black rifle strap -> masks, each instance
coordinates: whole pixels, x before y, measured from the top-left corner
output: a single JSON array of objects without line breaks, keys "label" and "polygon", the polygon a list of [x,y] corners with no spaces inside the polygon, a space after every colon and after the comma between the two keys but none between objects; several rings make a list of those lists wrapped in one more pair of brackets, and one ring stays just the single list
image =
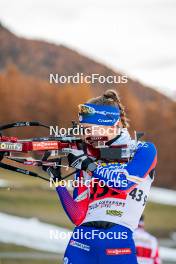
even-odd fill
[{"label": "black rifle strap", "polygon": [[35,177],[38,177],[44,180],[48,181],[50,180],[46,178],[41,176],[38,174],[34,172],[24,169],[20,168],[7,164],[0,162],[0,168],[6,169],[11,171],[27,175]]},{"label": "black rifle strap", "polygon": [[[6,169],[11,171],[27,175],[34,177],[36,177],[44,180],[49,182],[51,180],[49,179],[44,177],[34,172],[24,169],[20,168],[7,164],[0,162],[0,168]],[[79,171],[80,170],[76,170],[66,175],[62,178],[62,180],[67,178],[74,174],[75,173]]]}]

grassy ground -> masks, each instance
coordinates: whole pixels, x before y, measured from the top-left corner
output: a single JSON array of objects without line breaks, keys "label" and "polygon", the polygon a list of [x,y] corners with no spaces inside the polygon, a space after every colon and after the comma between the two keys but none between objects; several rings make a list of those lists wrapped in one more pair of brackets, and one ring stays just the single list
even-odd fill
[{"label": "grassy ground", "polygon": [[11,191],[3,190],[0,191],[0,211],[3,212],[24,217],[36,217],[43,221],[65,227],[70,227],[72,226],[70,222],[67,218],[59,202],[55,193],[51,191],[45,190],[41,190],[36,188],[34,189],[30,188],[23,190],[18,190],[12,189]]},{"label": "grassy ground", "polygon": [[59,260],[54,260],[42,259],[43,260],[36,259],[38,260],[33,259],[29,260],[31,259],[28,260],[24,259],[26,260],[22,259],[3,259],[1,260],[0,258],[0,264],[44,264],[42,263],[47,264],[59,264],[63,263]]},{"label": "grassy ground", "polygon": [[158,204],[152,203],[148,203],[145,210],[145,217],[146,229],[153,234],[158,237],[168,237],[173,233],[171,232],[176,231],[176,208],[175,206],[171,206]]},{"label": "grassy ground", "polygon": [[63,263],[59,260],[58,261],[54,260],[50,260],[46,259],[48,260],[42,259],[43,260],[38,260],[30,259],[32,260],[16,259],[17,260],[13,259],[2,259],[4,260],[0,260],[0,264],[59,264]]},{"label": "grassy ground", "polygon": [[0,253],[6,253],[10,251],[13,252],[40,252],[40,251],[24,247],[11,244],[1,243],[0,244]]},{"label": "grassy ground", "polygon": [[[73,226],[66,216],[61,206],[55,191],[49,187],[49,183],[46,183],[41,180],[29,177],[24,175],[15,174],[11,175],[9,174],[2,178],[10,181],[12,181],[11,189],[7,188],[0,189],[0,211],[11,214],[24,217],[35,217],[45,222],[58,225],[64,227],[68,227],[72,228]],[[11,180],[15,178],[15,182]]]},{"label": "grassy ground", "polygon": [[[62,256],[55,254],[50,253],[46,253],[42,251],[38,251],[36,250],[10,244],[4,244],[0,243],[0,264],[11,264],[17,263],[24,264],[43,264],[41,263],[48,264],[61,264],[62,262]],[[12,256],[14,252],[16,256]]]}]

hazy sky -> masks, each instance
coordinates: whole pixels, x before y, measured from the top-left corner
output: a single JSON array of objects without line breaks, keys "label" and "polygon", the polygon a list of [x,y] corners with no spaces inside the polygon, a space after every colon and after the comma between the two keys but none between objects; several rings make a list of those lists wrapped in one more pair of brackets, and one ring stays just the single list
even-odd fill
[{"label": "hazy sky", "polygon": [[41,39],[56,43],[61,43],[73,48],[114,68],[126,73],[130,76],[156,88],[171,96],[176,96],[176,0],[78,0],[0,0],[0,20],[13,31],[19,35],[24,37]]}]

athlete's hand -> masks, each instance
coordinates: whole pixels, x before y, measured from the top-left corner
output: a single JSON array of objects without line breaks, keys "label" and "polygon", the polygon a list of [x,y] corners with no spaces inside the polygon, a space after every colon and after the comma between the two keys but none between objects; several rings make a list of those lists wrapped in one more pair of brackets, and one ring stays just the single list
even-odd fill
[{"label": "athlete's hand", "polygon": [[[61,173],[61,167],[59,166],[54,167],[48,166],[44,166],[43,164],[42,169],[46,172],[47,172],[49,176],[54,180],[52,181],[56,181],[54,182],[62,180]],[[60,159],[59,162],[60,164]]]},{"label": "athlete's hand", "polygon": [[68,157],[68,160],[69,166],[77,169],[86,171],[91,172],[93,172],[96,168],[97,167],[95,163],[93,158],[87,156],[82,150],[67,148],[66,148],[62,150],[63,152],[68,154],[67,159]]}]

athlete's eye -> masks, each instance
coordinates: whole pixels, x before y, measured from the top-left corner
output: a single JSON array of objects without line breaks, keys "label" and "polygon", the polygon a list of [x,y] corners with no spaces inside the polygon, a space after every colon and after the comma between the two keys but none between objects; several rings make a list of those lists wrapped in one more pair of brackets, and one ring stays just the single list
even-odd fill
[{"label": "athlete's eye", "polygon": [[92,130],[92,128],[90,127],[84,127],[84,130],[88,133],[90,133]]}]

